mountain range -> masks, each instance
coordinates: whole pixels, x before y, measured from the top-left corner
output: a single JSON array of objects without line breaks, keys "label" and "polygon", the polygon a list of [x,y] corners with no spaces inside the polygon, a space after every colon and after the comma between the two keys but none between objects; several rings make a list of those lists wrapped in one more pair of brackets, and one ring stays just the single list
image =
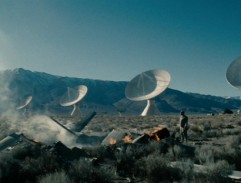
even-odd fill
[{"label": "mountain range", "polygon": [[[104,114],[118,114],[118,112],[124,113],[130,115],[139,115],[146,105],[146,101],[137,102],[128,100],[125,96],[125,88],[128,82],[124,81],[109,81],[99,80],[57,76],[42,72],[35,72],[21,68],[16,68],[18,69],[0,71],[0,111],[5,111],[11,109],[15,109],[29,96],[33,97],[30,107],[31,110],[35,112],[44,112],[56,114],[68,114],[72,109],[72,107],[64,107],[59,104],[60,99],[66,92],[68,87],[72,88],[79,85],[86,85],[88,88],[88,92],[81,102],[78,104],[80,108],[80,112],[83,113],[94,111]],[[189,93],[167,88],[163,93],[153,99],[153,114],[169,113],[177,113],[182,110],[184,110],[189,113],[220,113],[227,109],[235,110],[241,108],[241,100],[232,98],[228,99],[223,97],[199,94],[195,93]]]}]

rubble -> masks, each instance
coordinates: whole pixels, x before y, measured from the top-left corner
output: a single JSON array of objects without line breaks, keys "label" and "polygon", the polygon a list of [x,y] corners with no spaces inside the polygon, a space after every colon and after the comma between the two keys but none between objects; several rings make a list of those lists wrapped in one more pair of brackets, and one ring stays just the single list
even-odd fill
[{"label": "rubble", "polygon": [[28,138],[21,133],[20,132],[17,132],[13,133],[6,137],[0,141],[0,152],[7,151],[9,151],[13,149],[17,146],[21,146],[24,147],[30,145],[39,145],[39,142],[37,142],[33,140],[28,139]]}]

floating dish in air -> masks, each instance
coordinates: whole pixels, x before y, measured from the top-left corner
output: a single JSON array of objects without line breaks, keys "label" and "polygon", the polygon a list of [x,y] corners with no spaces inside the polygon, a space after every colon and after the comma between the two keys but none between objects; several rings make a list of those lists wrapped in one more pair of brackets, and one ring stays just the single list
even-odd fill
[{"label": "floating dish in air", "polygon": [[229,66],[226,72],[226,78],[229,84],[230,84],[234,87],[239,88],[237,89],[241,89],[241,57],[240,57],[236,59],[229,65]]}]

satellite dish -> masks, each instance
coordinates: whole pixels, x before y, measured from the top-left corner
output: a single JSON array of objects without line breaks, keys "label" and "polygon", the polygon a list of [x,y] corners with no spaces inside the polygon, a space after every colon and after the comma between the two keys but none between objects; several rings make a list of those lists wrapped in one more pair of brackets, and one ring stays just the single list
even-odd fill
[{"label": "satellite dish", "polygon": [[229,65],[229,66],[226,72],[226,78],[228,82],[229,83],[234,87],[239,88],[237,89],[241,89],[241,57],[240,57],[236,59]]},{"label": "satellite dish", "polygon": [[82,85],[78,86],[74,88],[69,88],[68,86],[67,91],[61,98],[60,101],[60,105],[65,107],[68,106],[72,106],[74,107],[71,113],[71,117],[72,116],[76,113],[77,109],[77,103],[81,101],[85,96],[88,90],[86,86],[85,85]]},{"label": "satellite dish", "polygon": [[147,104],[141,115],[142,116],[146,116],[149,110],[151,103],[151,99],[157,96],[167,89],[170,83],[171,78],[170,74],[166,71],[162,70],[148,70],[150,71],[143,72],[140,74],[134,77],[128,84],[125,90],[125,94],[127,98],[133,101],[142,101],[146,100]]},{"label": "satellite dish", "polygon": [[19,110],[25,108],[26,109],[31,102],[32,100],[32,96],[27,97],[24,101],[23,104],[22,104],[18,107],[16,108]]},{"label": "satellite dish", "polygon": [[32,96],[28,96],[18,108],[17,106],[17,110],[18,110],[24,109],[23,115],[26,116],[28,115],[28,109],[30,104],[32,100]]}]

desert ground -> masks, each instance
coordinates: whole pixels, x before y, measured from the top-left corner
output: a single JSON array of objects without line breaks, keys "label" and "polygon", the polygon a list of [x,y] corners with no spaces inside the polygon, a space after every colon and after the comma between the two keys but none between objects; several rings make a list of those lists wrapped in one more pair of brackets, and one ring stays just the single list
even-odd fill
[{"label": "desert ground", "polygon": [[[170,135],[176,132],[176,138],[179,138],[179,114],[175,114],[171,115],[142,116],[120,116],[96,115],[92,121],[86,126],[82,132],[88,134],[94,133],[99,134],[107,134],[113,129],[115,129],[132,133],[142,134],[147,133],[156,129],[166,127],[170,131]],[[228,143],[230,138],[241,133],[241,115],[235,114],[221,114],[217,115],[195,114],[187,114],[189,118],[189,124],[190,128],[188,132],[189,140],[187,143],[191,145],[199,144],[197,142],[205,144],[220,144],[224,145]],[[78,121],[78,119],[74,119],[74,121]]]},{"label": "desert ground", "polygon": [[[49,152],[42,152],[43,147],[39,149],[41,156],[46,158],[41,160],[41,166],[47,163],[45,172],[38,166],[38,171],[33,173],[34,164],[40,160],[34,156],[32,150],[28,150],[24,156],[22,150],[18,150],[22,159],[17,159],[18,166],[25,170],[25,173],[34,175],[26,180],[18,170],[9,173],[15,173],[25,181],[43,183],[52,182],[94,182],[98,179],[98,182],[141,182],[145,183],[150,182],[236,182],[241,181],[228,178],[232,171],[241,171],[241,115],[237,114],[220,114],[216,115],[192,114],[187,114],[189,118],[188,142],[181,143],[179,140],[179,114],[166,115],[168,114],[152,116],[134,116],[97,114],[85,128],[80,132],[87,135],[104,137],[114,129],[125,132],[129,134],[137,134],[142,135],[164,127],[169,130],[171,137],[139,146],[128,144],[123,144],[106,147],[99,145],[82,149],[89,152],[75,160],[65,160],[65,155],[54,156]],[[1,129],[0,139],[16,131],[20,131],[25,134],[28,138],[38,138],[42,143],[52,147],[55,141],[62,141],[65,145],[67,136],[65,136],[63,131],[56,131],[57,127],[44,122],[50,120],[45,116],[40,115],[37,117],[33,116],[26,119],[20,119],[18,116],[11,119],[6,116],[1,117],[0,129]],[[72,117],[64,115],[57,115],[53,117],[64,125],[70,127],[85,117],[83,115]],[[17,157],[16,153],[10,157],[0,153],[0,165],[3,161],[12,162]],[[14,180],[8,178],[8,173],[1,173],[0,181],[10,182]],[[207,167],[206,172],[195,172],[193,168],[195,165]],[[87,160],[96,158],[101,162],[97,165],[89,164]],[[4,172],[8,168],[9,164],[5,163],[0,166],[0,172]],[[89,175],[95,173],[94,177],[86,177],[79,173],[84,171]],[[169,166],[174,162],[181,162],[181,166],[176,167]],[[47,168],[49,166],[49,157],[51,157],[52,169]],[[60,156],[62,164],[58,161]]]}]

